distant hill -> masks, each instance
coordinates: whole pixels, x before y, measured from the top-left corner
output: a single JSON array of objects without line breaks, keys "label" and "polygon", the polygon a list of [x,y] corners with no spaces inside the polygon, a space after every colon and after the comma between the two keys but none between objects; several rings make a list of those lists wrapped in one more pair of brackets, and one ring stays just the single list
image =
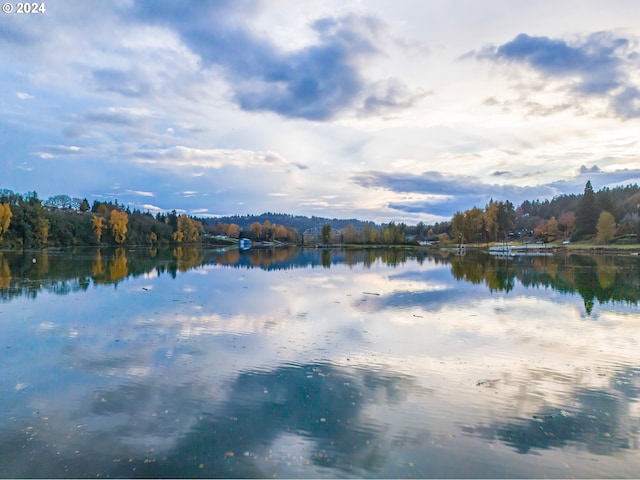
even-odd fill
[{"label": "distant hill", "polygon": [[247,230],[254,221],[263,224],[266,220],[272,224],[276,224],[297,229],[301,233],[310,228],[321,227],[328,223],[335,231],[347,227],[350,223],[357,229],[362,228],[366,223],[377,229],[378,227],[374,222],[367,222],[356,219],[332,219],[313,216],[311,217],[279,213],[272,213],[268,212],[257,215],[229,216],[209,218],[202,220],[210,225],[215,225],[216,221],[229,224],[233,223],[238,225],[242,230]]}]

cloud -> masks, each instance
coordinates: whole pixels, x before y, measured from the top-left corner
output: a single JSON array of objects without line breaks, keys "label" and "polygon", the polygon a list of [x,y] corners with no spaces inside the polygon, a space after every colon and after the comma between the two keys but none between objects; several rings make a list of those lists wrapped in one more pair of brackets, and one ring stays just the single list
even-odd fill
[{"label": "cloud", "polygon": [[579,174],[583,175],[588,174],[595,173],[599,173],[601,172],[600,168],[596,165],[595,165],[590,168],[589,168],[584,165],[582,165],[579,170]]},{"label": "cloud", "polygon": [[32,95],[22,92],[17,92],[16,95],[18,99],[23,100],[28,100],[36,98]]},{"label": "cloud", "polygon": [[140,124],[141,119],[150,117],[151,113],[145,109],[139,109],[123,107],[110,107],[105,109],[90,111],[83,114],[80,119],[82,123],[97,123],[124,126],[136,126]]},{"label": "cloud", "polygon": [[86,152],[80,147],[73,145],[68,146],[66,145],[44,145],[40,151],[34,153],[43,159],[49,159],[61,156],[76,155],[82,154]]},{"label": "cloud", "polygon": [[612,100],[612,105],[615,111],[619,113],[624,118],[640,118],[640,90],[634,86],[631,86],[626,88],[621,92],[614,96]]},{"label": "cloud", "polygon": [[134,158],[138,163],[182,167],[186,166],[213,169],[218,169],[228,166],[243,168],[252,167],[268,167],[281,169],[293,166],[297,168],[303,168],[288,161],[277,153],[269,151],[265,152],[237,149],[203,149],[184,146],[174,146],[174,147],[140,150],[134,154]]},{"label": "cloud", "polygon": [[485,195],[490,191],[495,197],[502,196],[506,197],[513,196],[519,196],[526,192],[532,191],[530,187],[520,187],[512,185],[500,185],[483,183],[476,177],[441,173],[434,171],[428,171],[421,174],[397,173],[390,173],[378,171],[369,171],[352,177],[353,182],[366,188],[377,187],[405,193],[412,192],[440,195],[468,195],[472,196]]},{"label": "cloud", "polygon": [[[316,42],[296,50],[284,50],[253,31],[241,18],[258,6],[255,2],[225,2],[176,4],[172,2],[138,2],[134,4],[133,15],[138,21],[162,24],[178,32],[182,39],[201,59],[205,67],[223,72],[233,90],[233,99],[245,111],[270,111],[286,117],[323,121],[328,120],[363,103],[363,112],[376,113],[381,107],[406,108],[412,106],[419,94],[412,94],[397,79],[381,93],[366,94],[370,86],[360,69],[364,62],[381,53],[379,45],[385,29],[384,25],[377,17],[350,15],[317,19],[309,25],[316,37]],[[125,95],[143,93],[127,87],[130,73],[115,71],[98,72],[96,79],[108,89],[116,91],[122,88]]]},{"label": "cloud", "polygon": [[[399,194],[429,194],[428,198],[418,196],[417,200],[403,200],[393,201],[388,204],[388,208],[407,213],[428,213],[444,217],[450,217],[457,211],[463,211],[474,206],[482,207],[488,203],[490,199],[510,201],[516,206],[525,200],[544,199],[563,194],[581,193],[587,180],[591,180],[595,190],[607,186],[624,185],[638,181],[640,177],[640,169],[633,170],[625,169],[605,172],[595,165],[591,167],[582,166],[577,172],[576,176],[567,180],[559,180],[551,183],[528,186],[488,183],[477,177],[463,175],[445,174],[433,171],[424,172],[420,174],[398,173],[391,173],[379,171],[368,171],[352,176],[350,181],[364,188],[379,188]],[[502,175],[509,172],[496,172]]]},{"label": "cloud", "polygon": [[[548,80],[554,79],[564,81],[564,88],[574,95],[600,97],[607,98],[616,114],[625,118],[640,117],[640,92],[631,82],[631,75],[639,66],[637,52],[630,51],[636,44],[630,39],[617,36],[611,32],[596,32],[572,42],[541,36],[531,36],[524,33],[519,34],[512,40],[499,46],[491,46],[480,51],[467,54],[463,58],[473,57],[503,63],[526,65],[543,75]],[[557,108],[548,109],[541,106],[536,107],[544,114],[556,113],[553,110],[564,110],[569,107],[565,104]],[[490,101],[495,104],[496,100],[491,96]]]},{"label": "cloud", "polygon": [[151,213],[160,213],[166,210],[152,204],[144,204],[140,206],[143,211],[148,211]]},{"label": "cloud", "polygon": [[155,196],[153,192],[143,191],[131,190],[127,189],[124,194],[125,195],[131,195],[149,197],[153,197]]},{"label": "cloud", "polygon": [[145,77],[138,72],[132,71],[127,71],[110,68],[103,68],[92,71],[92,78],[95,83],[95,87],[96,91],[113,92],[128,97],[138,98],[148,96],[151,90],[151,86],[142,79]]},{"label": "cloud", "polygon": [[411,108],[422,99],[427,96],[432,94],[432,92],[425,92],[421,91],[415,92],[410,91],[408,87],[396,79],[388,79],[390,80],[379,82],[373,86],[374,91],[364,100],[361,111],[366,115],[384,113],[388,111],[403,110]]},{"label": "cloud", "polygon": [[554,194],[554,190],[547,186],[523,187],[512,185],[501,185],[484,183],[479,178],[470,176],[447,174],[434,171],[428,171],[420,174],[398,173],[392,173],[377,171],[368,171],[351,177],[351,182],[366,188],[380,188],[397,193],[416,193],[434,195],[435,197],[425,200],[390,202],[389,208],[408,213],[426,212],[444,217],[449,217],[458,210],[464,210],[476,206],[484,206],[492,198],[496,200],[509,200],[513,202],[538,197],[549,197]]},{"label": "cloud", "polygon": [[620,52],[625,50],[629,43],[627,39],[615,38],[610,34],[602,32],[590,35],[583,43],[572,45],[563,40],[551,39],[547,37],[538,37],[520,34],[513,40],[498,47],[494,54],[494,59],[527,63],[535,69],[549,76],[559,76],[563,77],[578,76],[581,80],[575,88],[582,93],[600,94],[608,92],[619,86],[624,75],[621,70],[622,62]]}]

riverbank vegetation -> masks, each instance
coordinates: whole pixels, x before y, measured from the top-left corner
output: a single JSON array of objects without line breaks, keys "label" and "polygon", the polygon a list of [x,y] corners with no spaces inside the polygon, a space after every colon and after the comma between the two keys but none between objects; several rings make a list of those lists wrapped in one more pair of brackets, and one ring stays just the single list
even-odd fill
[{"label": "riverbank vegetation", "polygon": [[94,201],[92,205],[85,199],[73,198],[66,195],[56,195],[43,202],[34,191],[19,195],[10,190],[0,190],[0,246],[4,248],[35,248],[58,246],[188,245],[194,244],[229,245],[244,237],[265,244],[417,245],[489,244],[498,242],[549,243],[580,244],[589,249],[591,245],[615,247],[628,244],[637,245],[640,241],[640,187],[636,184],[594,191],[589,180],[582,195],[561,195],[545,201],[525,201],[516,208],[509,200],[490,201],[482,208],[476,206],[454,214],[451,220],[430,225],[421,222],[414,226],[395,222],[379,225],[354,219],[344,220],[270,213],[209,219],[195,217],[174,211],[152,214],[111,201]]}]

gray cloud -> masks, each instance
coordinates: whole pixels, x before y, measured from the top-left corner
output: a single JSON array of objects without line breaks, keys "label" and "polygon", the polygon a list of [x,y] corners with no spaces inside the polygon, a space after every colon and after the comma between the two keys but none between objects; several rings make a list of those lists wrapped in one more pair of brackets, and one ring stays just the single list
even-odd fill
[{"label": "gray cloud", "polygon": [[[503,45],[488,47],[479,52],[472,52],[464,56],[500,62],[525,64],[548,78],[567,79],[567,90],[578,96],[598,96],[607,98],[616,114],[624,118],[640,117],[640,108],[634,107],[633,102],[640,98],[640,92],[631,82],[629,72],[638,68],[638,53],[630,51],[632,43],[629,39],[619,37],[610,32],[596,32],[578,41],[571,43],[561,39],[554,39],[543,36],[532,36],[522,33]],[[549,107],[530,105],[532,112],[546,115],[567,109],[568,105]]]},{"label": "gray cloud", "polygon": [[[549,199],[556,195],[581,193],[587,180],[591,180],[595,189],[618,184],[637,183],[640,179],[640,169],[632,170],[624,169],[611,172],[603,172],[597,165],[590,167],[582,166],[572,179],[531,186],[503,185],[486,183],[477,177],[445,174],[438,172],[430,171],[419,174],[399,173],[392,173],[377,171],[368,171],[351,177],[352,182],[364,188],[379,188],[402,194],[411,193],[428,194],[441,196],[431,200],[391,202],[388,207],[406,213],[428,213],[444,217],[450,217],[457,211],[465,210],[474,206],[482,207],[488,203],[490,199],[511,201],[516,206],[525,200]],[[495,172],[501,175],[508,172]]]},{"label": "gray cloud", "polygon": [[382,113],[386,111],[401,110],[410,108],[426,96],[432,94],[432,92],[411,92],[408,87],[395,79],[391,79],[385,82],[381,82],[376,86],[375,91],[364,100],[362,110],[366,114],[371,114]]},{"label": "gray cloud", "polygon": [[[338,18],[321,18],[310,24],[318,39],[315,44],[295,51],[285,51],[251,30],[241,18],[260,4],[253,2],[180,2],[159,1],[155,2],[135,2],[133,13],[137,21],[159,23],[177,31],[188,46],[200,56],[204,65],[210,68],[221,68],[232,87],[235,101],[242,109],[250,111],[271,111],[287,117],[302,118],[313,120],[327,120],[363,102],[364,113],[377,113],[382,108],[400,109],[412,106],[420,95],[413,94],[396,79],[381,94],[377,92],[367,95],[370,85],[358,69],[360,63],[381,53],[378,45],[385,28],[381,21],[374,17],[349,15]],[[97,76],[110,89],[117,89],[120,72],[103,72]],[[135,94],[137,90],[131,92],[125,87],[123,94]]]},{"label": "gray cloud", "polygon": [[590,168],[589,168],[584,165],[582,165],[579,170],[579,172],[581,175],[593,173],[599,173],[601,172],[600,168],[596,165],[595,165]]},{"label": "gray cloud", "polygon": [[142,79],[140,75],[136,72],[113,69],[99,69],[92,72],[93,81],[95,82],[95,88],[99,91],[112,92],[117,93],[126,97],[138,98],[147,96],[151,89],[150,85]]}]

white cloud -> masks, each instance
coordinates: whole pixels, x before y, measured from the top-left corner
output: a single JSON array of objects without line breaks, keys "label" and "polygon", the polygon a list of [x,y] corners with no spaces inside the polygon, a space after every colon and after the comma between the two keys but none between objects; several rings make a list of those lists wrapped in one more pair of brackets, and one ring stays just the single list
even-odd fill
[{"label": "white cloud", "polygon": [[183,146],[178,145],[174,147],[144,150],[135,155],[135,161],[140,163],[176,167],[192,167],[210,169],[219,169],[225,166],[231,166],[245,168],[257,166],[264,167],[282,167],[291,165],[288,161],[278,154],[273,152],[261,152],[239,149],[206,149]]},{"label": "white cloud", "polygon": [[126,190],[125,194],[128,195],[133,195],[147,197],[153,197],[155,196],[153,192],[143,191]]}]

